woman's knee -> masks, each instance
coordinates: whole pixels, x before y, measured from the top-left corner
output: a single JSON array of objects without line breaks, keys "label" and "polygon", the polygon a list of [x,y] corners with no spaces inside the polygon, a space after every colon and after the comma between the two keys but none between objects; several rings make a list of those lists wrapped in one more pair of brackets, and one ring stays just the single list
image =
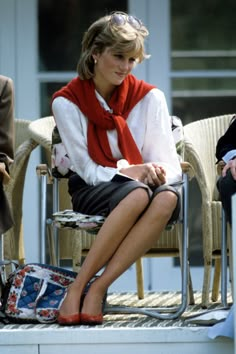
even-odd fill
[{"label": "woman's knee", "polygon": [[159,193],[154,196],[152,203],[153,207],[157,209],[160,214],[167,218],[169,220],[174,212],[176,211],[175,215],[176,214],[179,214],[179,196],[175,193],[169,190],[167,190]]},{"label": "woman's knee", "polygon": [[144,210],[148,205],[150,201],[150,197],[147,190],[143,188],[136,188],[125,197],[122,201],[123,205],[124,204],[130,205],[130,207],[135,208],[142,210]]}]

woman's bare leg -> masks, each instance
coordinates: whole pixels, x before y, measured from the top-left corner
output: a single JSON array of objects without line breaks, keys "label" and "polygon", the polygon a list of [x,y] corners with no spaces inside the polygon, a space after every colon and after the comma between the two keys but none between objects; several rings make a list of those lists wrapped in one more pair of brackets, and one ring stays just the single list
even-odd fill
[{"label": "woman's bare leg", "polygon": [[156,195],[151,204],[144,214],[135,224],[117,249],[108,263],[101,277],[91,286],[90,290],[86,296],[83,307],[82,312],[93,315],[101,314],[101,302],[106,289],[138,259],[150,249],[161,233],[164,229],[172,214],[176,206],[177,198],[173,192],[165,191]]},{"label": "woman's bare leg", "polygon": [[129,231],[136,222],[139,216],[146,208],[149,202],[149,198],[146,189],[138,188],[130,193],[127,197],[122,200],[114,210],[110,213],[98,234],[87,256],[75,281],[69,289],[67,296],[60,309],[60,315],[70,315],[78,312],[80,304],[80,298],[84,288],[90,279],[110,260],[124,238],[125,238]]}]

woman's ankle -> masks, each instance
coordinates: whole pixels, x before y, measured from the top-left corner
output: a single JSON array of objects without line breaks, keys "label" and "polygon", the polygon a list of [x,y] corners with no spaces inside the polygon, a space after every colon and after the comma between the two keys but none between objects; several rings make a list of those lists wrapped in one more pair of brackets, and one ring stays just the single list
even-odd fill
[{"label": "woman's ankle", "polygon": [[86,295],[84,299],[83,305],[81,311],[83,313],[84,313],[92,315],[97,315],[102,313],[102,304],[104,296],[104,295],[102,291],[98,291],[97,287],[93,286],[91,286],[91,287]]},{"label": "woman's ankle", "polygon": [[61,305],[60,309],[60,313],[66,315],[74,314],[75,313],[79,313],[80,301],[80,297],[73,287],[68,287],[65,298]]}]

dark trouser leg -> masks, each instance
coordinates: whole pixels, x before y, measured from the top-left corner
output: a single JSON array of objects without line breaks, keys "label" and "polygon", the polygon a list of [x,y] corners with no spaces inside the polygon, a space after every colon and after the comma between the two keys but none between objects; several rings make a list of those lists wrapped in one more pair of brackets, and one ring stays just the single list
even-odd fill
[{"label": "dark trouser leg", "polygon": [[236,182],[233,178],[230,171],[229,169],[225,177],[220,177],[217,183],[217,185],[220,195],[223,207],[226,213],[227,220],[230,224],[231,225],[232,224],[231,205],[231,198],[234,193],[236,193]]}]

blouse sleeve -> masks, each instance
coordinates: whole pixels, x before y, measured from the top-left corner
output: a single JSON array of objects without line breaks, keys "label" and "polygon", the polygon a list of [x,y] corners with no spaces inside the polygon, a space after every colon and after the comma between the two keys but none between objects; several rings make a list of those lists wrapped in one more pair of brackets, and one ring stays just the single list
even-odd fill
[{"label": "blouse sleeve", "polygon": [[151,91],[148,97],[149,102],[146,105],[146,114],[147,118],[146,125],[146,131],[143,149],[143,153],[144,162],[155,162],[166,168],[167,178],[167,183],[172,184],[182,179],[182,173],[179,158],[176,149],[171,127],[171,122],[164,94],[160,90],[156,89]]},{"label": "blouse sleeve", "polygon": [[6,164],[10,161],[11,162],[14,157],[14,87],[12,79],[4,76],[0,76],[0,150],[1,154],[0,161]]},{"label": "blouse sleeve", "polygon": [[72,164],[71,169],[75,172],[90,185],[95,185],[103,181],[108,181],[112,179],[117,172],[117,168],[103,167],[95,163],[89,156],[87,146],[87,120],[75,104],[63,97],[58,97],[53,101],[52,108],[53,113],[63,144]]}]

